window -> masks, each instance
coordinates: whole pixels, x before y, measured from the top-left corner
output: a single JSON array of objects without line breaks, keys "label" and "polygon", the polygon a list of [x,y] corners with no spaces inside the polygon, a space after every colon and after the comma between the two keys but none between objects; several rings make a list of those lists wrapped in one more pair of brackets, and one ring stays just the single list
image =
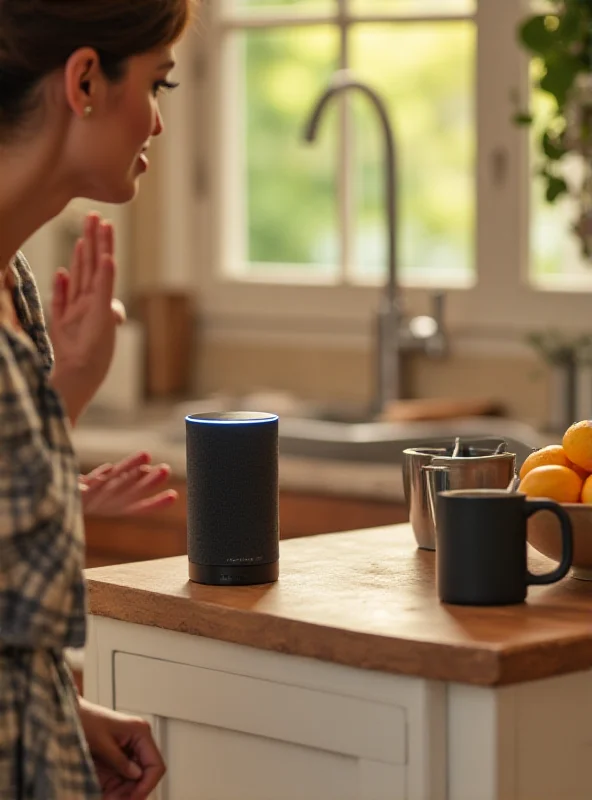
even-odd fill
[{"label": "window", "polygon": [[337,69],[351,69],[358,78],[374,87],[385,101],[394,130],[397,151],[398,219],[398,259],[402,281],[413,284],[441,281],[451,285],[470,285],[474,278],[475,166],[475,131],[474,86],[476,31],[473,0],[315,0],[277,0],[273,3],[232,0],[221,5],[216,21],[222,42],[223,91],[231,91],[233,102],[223,104],[223,128],[234,132],[223,155],[233,164],[223,205],[232,216],[233,246],[228,248],[221,269],[237,279],[323,283],[374,283],[384,281],[387,257],[384,215],[384,145],[377,116],[368,99],[352,92],[331,104],[314,145],[304,142],[305,121]]},{"label": "window", "polygon": [[[219,336],[248,334],[267,340],[280,337],[367,344],[385,276],[384,171],[379,127],[367,98],[353,92],[327,109],[314,144],[304,143],[304,127],[313,106],[337,69],[347,68],[377,90],[387,103],[399,151],[398,278],[404,308],[411,313],[426,313],[433,291],[446,290],[445,318],[454,339],[482,352],[492,344],[494,352],[515,348],[526,332],[548,326],[587,330],[592,308],[587,292],[592,286],[592,270],[582,265],[567,230],[569,211],[546,205],[531,171],[535,157],[527,131],[512,122],[517,103],[524,108],[530,101],[529,59],[517,42],[516,29],[529,4],[523,0],[209,0],[200,39],[206,66],[183,102],[197,106],[191,153],[204,138],[204,119],[212,123],[205,150],[197,157],[209,176],[193,208],[194,243],[202,249],[198,282],[207,331]],[[173,135],[165,143],[180,172],[188,171]],[[195,276],[195,257],[184,272]]]}]

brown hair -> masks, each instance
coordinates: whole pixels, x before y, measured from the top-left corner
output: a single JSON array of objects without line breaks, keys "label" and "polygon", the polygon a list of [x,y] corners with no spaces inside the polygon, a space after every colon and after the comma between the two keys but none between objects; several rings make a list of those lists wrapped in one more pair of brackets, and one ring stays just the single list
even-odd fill
[{"label": "brown hair", "polygon": [[188,23],[192,0],[0,0],[0,134],[12,133],[36,106],[35,90],[44,76],[64,65],[72,53],[81,47],[91,47],[97,51],[104,74],[109,80],[116,81],[124,76],[126,61],[129,57],[147,52],[157,47],[171,44],[179,38]]}]

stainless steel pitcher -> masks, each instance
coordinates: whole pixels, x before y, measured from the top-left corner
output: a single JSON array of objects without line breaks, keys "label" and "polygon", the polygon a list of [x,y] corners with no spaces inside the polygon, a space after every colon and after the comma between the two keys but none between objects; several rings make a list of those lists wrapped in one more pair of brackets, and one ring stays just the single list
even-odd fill
[{"label": "stainless steel pitcher", "polygon": [[[418,546],[423,549],[435,550],[436,543],[435,528],[435,498],[438,490],[449,489],[495,488],[506,489],[514,485],[516,458],[515,454],[506,452],[496,452],[502,447],[494,448],[465,447],[461,451],[462,455],[452,455],[452,448],[435,448],[425,447],[411,448],[404,451],[403,475],[405,496],[410,520]],[[429,492],[428,478],[431,482],[432,493]],[[431,467],[444,469],[426,470]],[[430,497],[433,501],[430,509]]]}]

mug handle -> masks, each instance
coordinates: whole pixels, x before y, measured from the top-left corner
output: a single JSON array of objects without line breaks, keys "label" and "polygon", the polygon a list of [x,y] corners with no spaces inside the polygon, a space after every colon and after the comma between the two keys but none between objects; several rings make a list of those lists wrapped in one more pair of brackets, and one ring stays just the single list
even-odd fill
[{"label": "mug handle", "polygon": [[562,550],[561,561],[555,569],[548,573],[536,575],[527,570],[527,585],[547,585],[558,581],[566,576],[572,564],[573,554],[573,537],[571,521],[566,511],[558,504],[549,500],[526,500],[526,519],[541,510],[548,510],[555,514],[559,520],[561,528],[562,544]]}]

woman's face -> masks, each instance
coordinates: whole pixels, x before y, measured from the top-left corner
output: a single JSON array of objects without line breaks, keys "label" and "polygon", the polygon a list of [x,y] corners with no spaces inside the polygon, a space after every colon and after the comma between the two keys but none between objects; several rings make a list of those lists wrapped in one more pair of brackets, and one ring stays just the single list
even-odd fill
[{"label": "woman's face", "polygon": [[167,79],[175,64],[171,47],[164,47],[129,59],[124,77],[114,84],[102,78],[90,82],[88,105],[92,110],[87,117],[76,117],[70,128],[67,145],[67,158],[76,187],[76,195],[103,202],[124,203],[134,198],[137,192],[139,179],[149,166],[148,149],[152,138],[163,132],[163,124],[159,109],[159,96],[162,91],[173,86]]}]

